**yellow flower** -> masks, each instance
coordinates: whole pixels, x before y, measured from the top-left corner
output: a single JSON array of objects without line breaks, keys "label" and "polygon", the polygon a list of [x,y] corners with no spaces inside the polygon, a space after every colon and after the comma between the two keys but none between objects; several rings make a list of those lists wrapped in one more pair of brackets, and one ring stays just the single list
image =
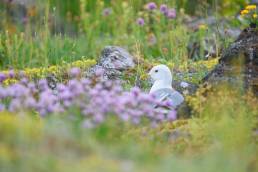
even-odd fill
[{"label": "yellow flower", "polygon": [[256,9],[256,5],[248,5],[248,7],[247,5],[245,9],[248,10],[255,10]]},{"label": "yellow flower", "polygon": [[241,15],[245,15],[249,13],[249,10],[245,10],[247,9],[241,11]]},{"label": "yellow flower", "polygon": [[199,26],[199,30],[200,29],[206,30],[208,28],[207,25],[203,24],[200,24]]},{"label": "yellow flower", "polygon": [[253,18],[257,19],[255,18],[257,18],[257,14],[253,14]]}]

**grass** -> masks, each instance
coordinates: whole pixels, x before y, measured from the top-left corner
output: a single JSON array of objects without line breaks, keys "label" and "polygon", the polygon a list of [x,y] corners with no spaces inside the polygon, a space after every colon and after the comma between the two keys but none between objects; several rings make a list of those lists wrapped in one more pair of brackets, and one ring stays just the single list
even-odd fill
[{"label": "grass", "polygon": [[[2,16],[6,19],[1,22],[3,30],[0,34],[0,58],[2,68],[13,68],[36,67],[36,66],[58,64],[61,60],[72,61],[77,60],[83,56],[90,58],[94,58],[98,57],[101,50],[107,45],[119,45],[129,49],[130,52],[134,52],[135,45],[139,44],[141,53],[144,58],[151,59],[171,61],[178,63],[187,60],[187,43],[191,36],[196,35],[200,41],[211,33],[208,31],[199,31],[193,34],[182,22],[186,16],[182,9],[188,2],[181,2],[167,3],[169,6],[177,9],[177,18],[173,20],[169,20],[157,10],[156,12],[151,12],[145,9],[144,3],[138,0],[121,3],[96,1],[88,1],[86,2],[82,0],[71,3],[68,0],[61,4],[59,1],[50,1],[50,3],[45,3],[38,5],[30,7],[27,10],[26,22],[22,25],[16,25],[12,22],[14,19],[19,20],[23,19],[18,17],[5,16],[18,10],[15,6],[7,11],[8,7],[3,8]],[[146,24],[142,27],[137,25],[136,21],[138,17],[144,18]],[[110,9],[110,14],[106,16],[102,14],[105,9]],[[203,11],[202,16],[207,16],[207,9]],[[201,52],[199,59],[203,59]],[[163,1],[156,1],[160,4]]]}]

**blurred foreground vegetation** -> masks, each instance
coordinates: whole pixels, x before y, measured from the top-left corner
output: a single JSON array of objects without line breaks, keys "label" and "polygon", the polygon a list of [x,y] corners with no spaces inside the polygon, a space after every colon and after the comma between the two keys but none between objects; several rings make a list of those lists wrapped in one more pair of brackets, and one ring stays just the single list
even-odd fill
[{"label": "blurred foreground vegetation", "polygon": [[0,118],[0,132],[1,136],[0,149],[0,165],[1,171],[103,171],[184,171],[238,171],[257,171],[257,133],[253,130],[257,124],[257,102],[254,98],[248,105],[245,100],[234,92],[227,92],[224,87],[222,91],[208,98],[208,102],[199,116],[186,120],[178,120],[172,123],[166,123],[160,124],[157,128],[153,128],[148,125],[142,125],[136,126],[125,123],[119,123],[115,120],[109,119],[103,124],[93,129],[84,129],[80,127],[76,121],[59,116],[53,116],[46,119],[43,119],[25,114],[15,114],[1,113]]}]

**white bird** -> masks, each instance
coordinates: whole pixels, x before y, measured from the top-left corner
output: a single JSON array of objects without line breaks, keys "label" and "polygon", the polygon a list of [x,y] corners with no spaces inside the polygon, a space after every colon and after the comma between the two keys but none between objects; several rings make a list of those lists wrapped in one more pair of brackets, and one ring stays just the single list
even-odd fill
[{"label": "white bird", "polygon": [[165,65],[158,65],[156,66],[155,66],[150,70],[149,75],[154,82],[154,83],[151,88],[149,93],[154,95],[157,100],[161,101],[170,100],[172,103],[173,108],[175,108],[179,105],[184,101],[184,97],[179,92],[172,88],[172,74],[169,68]]}]

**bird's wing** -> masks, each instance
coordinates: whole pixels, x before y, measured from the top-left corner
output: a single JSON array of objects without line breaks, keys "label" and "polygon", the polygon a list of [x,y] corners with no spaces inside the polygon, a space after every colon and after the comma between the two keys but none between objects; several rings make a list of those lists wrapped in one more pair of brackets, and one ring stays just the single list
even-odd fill
[{"label": "bird's wing", "polygon": [[184,100],[184,98],[178,91],[171,89],[167,88],[163,88],[158,90],[153,93],[157,100],[162,101],[166,100],[170,100],[171,101],[173,106],[176,107],[181,104]]}]

